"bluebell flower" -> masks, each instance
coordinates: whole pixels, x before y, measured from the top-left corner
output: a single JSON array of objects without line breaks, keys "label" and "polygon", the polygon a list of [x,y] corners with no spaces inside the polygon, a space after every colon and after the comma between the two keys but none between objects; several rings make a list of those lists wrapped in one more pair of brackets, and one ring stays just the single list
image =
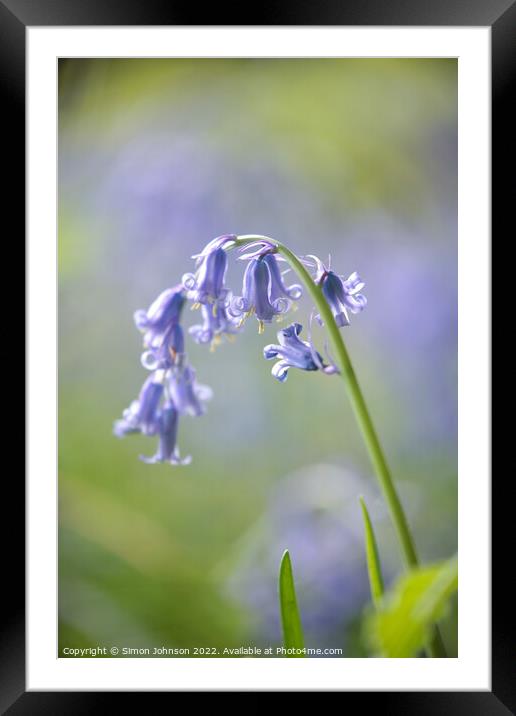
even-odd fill
[{"label": "bluebell flower", "polygon": [[182,309],[186,299],[181,285],[163,291],[151,305],[147,311],[139,310],[134,313],[135,326],[144,333],[143,340],[144,345],[148,350],[142,354],[142,363],[149,371],[167,367],[175,361],[177,354],[181,354],[184,350],[184,342],[182,330],[179,323]]},{"label": "bluebell flower", "polygon": [[263,329],[263,323],[270,323],[274,317],[285,313],[290,306],[290,301],[283,296],[273,299],[272,294],[272,281],[270,269],[265,257],[251,258],[244,273],[243,281],[242,296],[234,298],[229,309],[232,315],[245,317],[254,313],[260,324],[260,333]]},{"label": "bluebell flower", "polygon": [[123,437],[127,434],[140,432],[146,435],[154,435],[158,429],[159,405],[162,397],[164,388],[163,383],[163,372],[158,372],[150,375],[143,385],[137,400],[133,401],[129,407],[123,413],[123,417],[114,423],[114,434],[119,437]]},{"label": "bluebell flower", "polygon": [[178,413],[182,415],[201,416],[205,411],[204,402],[208,400],[212,397],[212,392],[209,387],[197,383],[194,369],[186,363],[183,365],[178,365],[168,372],[168,382],[167,386],[170,398]]},{"label": "bluebell flower", "polygon": [[315,260],[317,269],[315,279],[316,283],[320,286],[325,297],[331,309],[336,322],[339,327],[343,327],[350,324],[348,311],[354,314],[358,313],[364,309],[367,304],[367,300],[365,296],[360,293],[365,284],[355,271],[346,279],[338,275],[333,271],[325,267],[323,263],[315,256],[310,256]]},{"label": "bluebell flower", "polygon": [[237,238],[233,235],[224,235],[210,242],[201,253],[193,256],[197,259],[197,269],[195,274],[191,273],[184,274],[182,280],[184,288],[189,292],[189,297],[197,304],[203,304],[224,301],[228,293],[224,283],[228,265],[227,253],[223,247]]},{"label": "bluebell flower", "polygon": [[[211,397],[211,389],[196,382],[194,370],[187,363],[183,354],[180,362],[169,369],[154,371],[145,382],[139,396],[123,414],[123,418],[115,422],[114,432],[119,438],[131,433],[141,433],[145,435],[159,435],[158,451],[151,457],[139,456],[146,463],[167,462],[174,464],[188,464],[191,457],[181,460],[176,444],[178,420],[179,415],[189,415],[198,416],[205,412],[203,402]],[[163,405],[159,407],[163,397]]]},{"label": "bluebell flower", "polygon": [[185,300],[183,287],[180,285],[164,290],[151,305],[147,311],[139,310],[134,313],[134,320],[138,329],[144,333],[144,340],[147,345],[152,344],[155,337],[164,333],[171,324],[179,322],[181,313]]},{"label": "bluebell flower", "polygon": [[288,378],[288,370],[292,367],[307,371],[325,370],[322,357],[317,352],[309,342],[302,341],[299,337],[302,330],[302,325],[298,323],[293,323],[277,333],[279,344],[272,344],[265,346],[263,353],[267,360],[279,358],[278,362],[272,367],[272,375],[282,383]]},{"label": "bluebell flower", "polygon": [[202,344],[210,343],[213,347],[222,335],[230,336],[236,334],[239,330],[240,326],[238,321],[228,313],[227,307],[222,303],[210,305],[202,305],[201,309],[203,320],[202,325],[195,325],[189,328],[189,332],[195,341]]},{"label": "bluebell flower", "polygon": [[171,401],[166,401],[158,416],[157,426],[159,437],[158,449],[155,455],[150,457],[144,456],[140,456],[141,460],[149,464],[168,462],[172,464],[189,464],[191,460],[189,456],[183,459],[180,458],[179,450],[177,444],[178,420],[179,414],[175,406]]},{"label": "bluebell flower", "polygon": [[338,326],[341,327],[349,325],[348,310],[355,314],[363,310],[367,303],[365,296],[359,293],[364,284],[355,271],[346,281],[332,271],[329,271],[323,279],[321,285],[323,293],[331,308]]},{"label": "bluebell flower", "polygon": [[[278,263],[277,248],[274,242],[263,239],[244,246],[241,250],[247,252],[239,259],[250,260],[244,276],[242,297],[235,299],[232,309],[237,315],[254,311],[260,321],[269,322],[273,316],[285,313],[289,310],[292,301],[300,298],[302,294],[302,288],[298,283],[287,287],[284,282]],[[269,271],[268,276],[263,266],[257,262],[265,264]]]}]

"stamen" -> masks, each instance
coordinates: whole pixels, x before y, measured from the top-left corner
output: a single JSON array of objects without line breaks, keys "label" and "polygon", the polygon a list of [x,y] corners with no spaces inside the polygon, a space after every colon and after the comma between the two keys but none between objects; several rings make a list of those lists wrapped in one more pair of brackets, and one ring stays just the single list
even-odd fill
[{"label": "stamen", "polygon": [[259,334],[263,334],[265,329],[264,322],[261,320],[259,320],[258,323],[258,332]]},{"label": "stamen", "polygon": [[252,315],[252,309],[249,311],[244,313],[241,318],[238,324],[237,325],[237,329],[240,329],[248,318]]},{"label": "stamen", "polygon": [[198,310],[200,307],[202,305],[198,302],[194,302],[191,307],[191,310]]},{"label": "stamen", "polygon": [[216,348],[221,344],[222,340],[220,335],[215,335],[210,345],[210,352],[215,352]]}]

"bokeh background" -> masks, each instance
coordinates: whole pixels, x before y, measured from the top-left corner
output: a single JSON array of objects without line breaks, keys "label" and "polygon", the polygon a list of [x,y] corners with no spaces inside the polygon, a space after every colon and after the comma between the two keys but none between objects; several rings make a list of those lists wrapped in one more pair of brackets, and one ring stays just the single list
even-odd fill
[{"label": "bokeh background", "polygon": [[[276,341],[274,326],[260,337],[254,319],[234,344],[224,343],[213,353],[190,342],[189,354],[200,381],[214,388],[206,416],[181,420],[179,440],[181,451],[194,457],[190,467],[148,466],[137,460],[140,453],[152,454],[155,440],[138,436],[116,440],[111,425],[138,392],[146,374],[139,362],[141,339],[131,317],[194,266],[190,256],[220,233],[260,233],[280,239],[297,252],[329,256],[340,274],[360,271],[369,305],[345,330],[345,337],[412,524],[422,559],[431,561],[452,555],[457,543],[457,279],[457,64],[447,59],[199,59],[141,60],[71,59],[59,63],[59,646],[64,647],[227,647],[280,645],[276,577],[283,549],[291,552],[308,647],[342,647],[346,656],[368,656],[360,625],[368,594],[358,495],[365,494],[375,525],[388,583],[402,570],[397,545],[342,383],[338,378],[292,371],[286,384],[276,383],[262,354],[263,344]],[[457,652],[455,607],[442,628],[451,655]],[[228,280],[237,293],[242,266],[232,264]],[[295,317],[303,323],[311,307],[304,298]],[[194,323],[198,315],[187,311],[187,322]]]}]

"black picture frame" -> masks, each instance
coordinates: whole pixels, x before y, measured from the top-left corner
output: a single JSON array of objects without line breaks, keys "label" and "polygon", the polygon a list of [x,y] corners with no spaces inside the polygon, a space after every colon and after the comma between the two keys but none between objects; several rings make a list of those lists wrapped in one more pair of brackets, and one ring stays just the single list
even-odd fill
[{"label": "black picture frame", "polygon": [[[512,0],[404,0],[373,0],[307,3],[286,1],[261,5],[245,16],[240,5],[238,10],[218,4],[203,8],[203,25],[319,25],[490,26],[492,31],[492,235],[501,235],[513,203],[514,184],[504,178],[513,175],[516,157],[510,134],[516,124],[516,116],[510,100],[516,72],[514,49],[516,45],[516,3]],[[107,25],[196,25],[199,11],[190,4],[159,0],[0,0],[0,89],[4,143],[4,213],[15,219],[12,231],[23,247],[25,207],[25,41],[27,26]],[[503,478],[492,480],[492,545],[492,691],[414,692],[342,692],[347,707],[358,696],[385,714],[451,715],[460,714],[494,716],[516,713],[516,639],[509,615],[513,609],[511,593],[506,589],[503,572],[507,546],[511,544],[509,509]],[[25,692],[25,557],[24,520],[25,505],[23,480],[7,471],[4,480],[4,508],[12,519],[8,539],[4,539],[2,638],[0,646],[0,710],[14,716],[27,713],[80,714],[107,709],[119,693],[93,692]],[[149,693],[131,693],[132,707],[149,709]]]}]

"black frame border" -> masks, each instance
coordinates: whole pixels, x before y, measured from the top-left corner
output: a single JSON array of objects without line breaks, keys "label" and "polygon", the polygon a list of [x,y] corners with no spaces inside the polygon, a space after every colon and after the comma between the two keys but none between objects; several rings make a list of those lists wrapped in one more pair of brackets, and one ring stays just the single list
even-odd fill
[{"label": "black frame border", "polygon": [[[182,0],[173,3],[167,0],[0,0],[0,92],[7,159],[4,164],[2,197],[11,217],[16,217],[12,232],[19,247],[24,246],[25,218],[25,34],[26,26],[171,25],[319,25],[490,26],[492,33],[492,237],[509,227],[509,214],[514,203],[514,183],[504,178],[512,176],[516,160],[516,149],[511,137],[516,121],[511,94],[516,76],[516,0],[411,0],[410,4],[402,0],[366,0],[344,3],[337,0],[322,0],[312,4],[307,0],[286,0],[256,7],[246,16],[241,6],[215,6],[203,8],[203,23],[196,22],[200,10]],[[515,631],[509,616],[514,609],[512,593],[506,586],[507,549],[512,543],[510,507],[502,481],[492,479],[492,691],[414,692],[340,692],[348,705],[355,696],[365,697],[385,715],[502,716],[516,712]],[[4,549],[4,575],[8,575],[8,589],[2,590],[5,601],[0,649],[0,712],[16,715],[39,713],[57,714],[101,712],[113,708],[113,697],[127,692],[25,692],[25,490],[22,478],[10,474],[6,483],[10,516],[13,520],[9,532],[9,549]],[[131,692],[132,706],[149,707],[148,693]]]}]

